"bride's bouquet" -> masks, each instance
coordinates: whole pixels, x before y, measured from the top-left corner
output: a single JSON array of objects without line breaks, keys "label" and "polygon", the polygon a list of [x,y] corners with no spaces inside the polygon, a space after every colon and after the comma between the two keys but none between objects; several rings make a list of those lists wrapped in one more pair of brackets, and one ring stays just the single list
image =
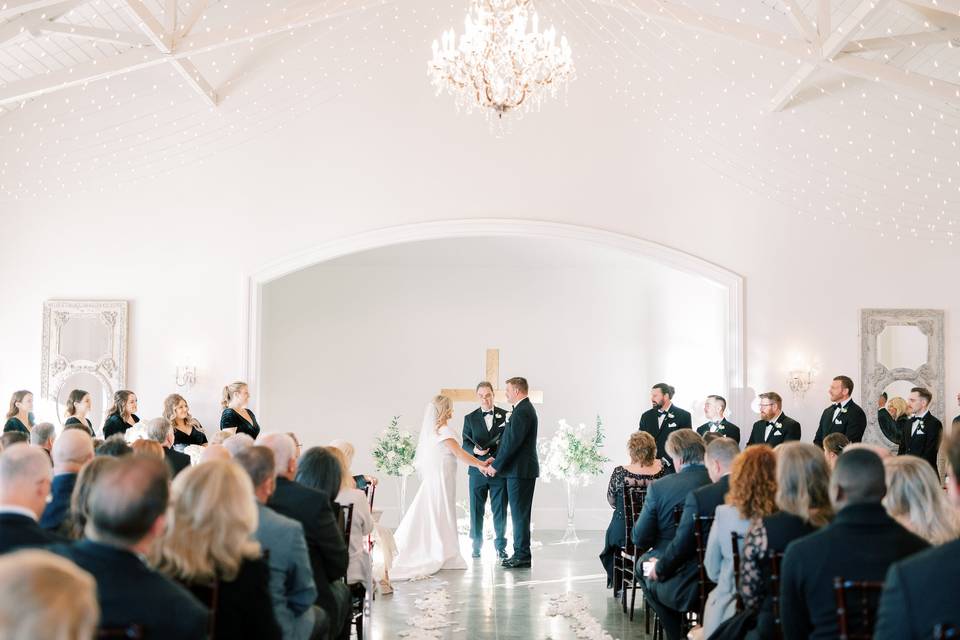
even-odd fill
[{"label": "bride's bouquet", "polygon": [[390,476],[404,477],[410,475],[415,471],[413,463],[416,450],[416,444],[413,434],[408,430],[399,428],[399,416],[395,416],[388,427],[384,430],[376,440],[372,454],[378,471]]},{"label": "bride's bouquet", "polygon": [[561,418],[558,430],[548,440],[541,440],[538,444],[538,451],[540,458],[544,463],[541,478],[548,483],[554,479],[563,480],[574,486],[589,484],[595,476],[602,474],[604,464],[610,460],[602,454],[601,450],[605,437],[601,419],[598,415],[592,434],[582,422],[576,428]]}]

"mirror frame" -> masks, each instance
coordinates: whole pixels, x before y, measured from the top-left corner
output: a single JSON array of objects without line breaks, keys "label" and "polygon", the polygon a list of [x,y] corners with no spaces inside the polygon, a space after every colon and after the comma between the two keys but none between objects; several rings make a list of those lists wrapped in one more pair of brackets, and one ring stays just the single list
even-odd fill
[{"label": "mirror frame", "polygon": [[[126,386],[127,364],[128,300],[49,300],[44,302],[41,373],[41,397],[53,401],[57,408],[57,421],[62,424],[61,408],[58,399],[63,386],[72,375],[78,373],[89,373],[102,382],[103,407],[109,407],[112,402],[113,394]],[[98,318],[109,330],[107,354],[90,354],[90,359],[69,360],[61,354],[62,328],[70,319],[91,316]]]},{"label": "mirror frame", "polygon": [[[944,311],[936,309],[861,309],[860,326],[861,350],[861,403],[867,415],[867,427],[863,440],[894,449],[898,446],[884,436],[878,425],[876,399],[891,383],[902,380],[910,382],[914,386],[927,387],[935,396],[930,411],[946,423],[945,406],[944,324]],[[927,360],[917,368],[888,368],[878,360],[878,337],[887,326],[916,326],[927,338]]]}]

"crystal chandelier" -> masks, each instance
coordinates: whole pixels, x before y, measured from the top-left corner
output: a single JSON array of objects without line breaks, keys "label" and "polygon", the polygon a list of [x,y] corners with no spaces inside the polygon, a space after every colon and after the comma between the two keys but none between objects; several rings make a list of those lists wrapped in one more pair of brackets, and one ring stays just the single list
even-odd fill
[{"label": "crystal chandelier", "polygon": [[533,106],[539,107],[545,93],[553,97],[573,78],[574,72],[570,46],[565,36],[560,36],[558,45],[556,30],[552,27],[540,32],[538,14],[532,9],[532,0],[471,0],[464,30],[458,41],[453,29],[444,32],[440,41],[433,41],[433,58],[428,64],[428,73],[439,94],[445,89],[455,96],[458,106],[470,112],[475,108],[485,109],[488,115],[497,114],[498,118],[513,110],[527,111]]}]

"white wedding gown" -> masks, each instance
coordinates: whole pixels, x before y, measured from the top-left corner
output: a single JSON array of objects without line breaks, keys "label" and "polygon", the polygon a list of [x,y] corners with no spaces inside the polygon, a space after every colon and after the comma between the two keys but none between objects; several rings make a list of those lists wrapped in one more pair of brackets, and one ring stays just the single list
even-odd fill
[{"label": "white wedding gown", "polygon": [[417,453],[421,485],[395,533],[397,556],[390,573],[390,580],[406,580],[431,575],[440,570],[455,569],[466,569],[467,565],[460,551],[455,503],[457,460],[444,441],[453,440],[457,444],[457,438],[448,426],[443,426],[433,434],[421,438]]}]

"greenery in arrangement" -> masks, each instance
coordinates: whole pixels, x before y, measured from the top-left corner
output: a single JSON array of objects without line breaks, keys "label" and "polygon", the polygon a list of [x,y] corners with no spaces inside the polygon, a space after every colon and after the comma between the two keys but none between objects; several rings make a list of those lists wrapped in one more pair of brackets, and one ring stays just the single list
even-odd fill
[{"label": "greenery in arrangement", "polygon": [[377,471],[390,476],[401,477],[411,475],[414,471],[413,462],[416,450],[416,442],[412,433],[405,429],[401,429],[399,425],[399,416],[394,416],[390,424],[375,441],[374,449],[372,453]]},{"label": "greenery in arrangement", "polygon": [[575,486],[587,484],[603,472],[603,465],[610,460],[600,452],[605,438],[602,420],[598,414],[594,430],[590,430],[582,423],[574,427],[561,418],[558,430],[547,440],[541,439],[537,446],[542,463],[541,476],[547,483],[554,479],[563,480]]}]

